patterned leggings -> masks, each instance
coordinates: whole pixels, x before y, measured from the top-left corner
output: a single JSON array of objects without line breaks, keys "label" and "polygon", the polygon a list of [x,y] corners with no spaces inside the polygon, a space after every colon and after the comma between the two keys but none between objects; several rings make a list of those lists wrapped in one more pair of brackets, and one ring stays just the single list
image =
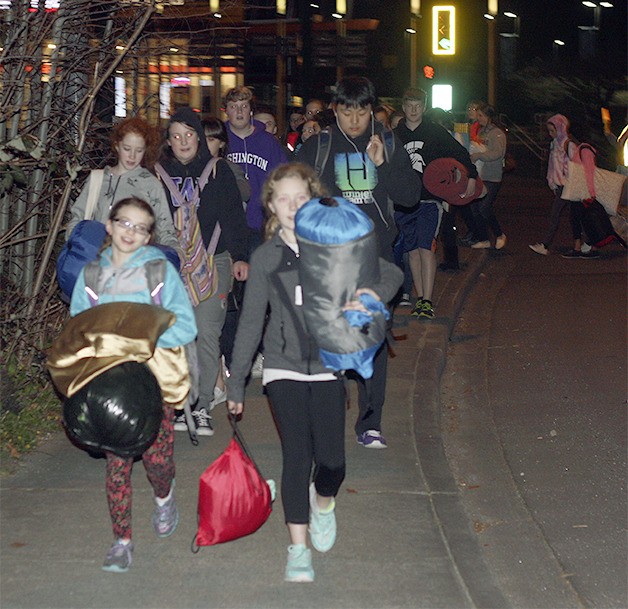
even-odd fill
[{"label": "patterned leggings", "polygon": [[[106,452],[107,463],[106,470],[106,492],[113,529],[114,538],[132,539],[131,519],[132,493],[131,476],[134,460],[130,458],[123,458],[110,452]],[[143,453],[142,458],[148,479],[156,496],[162,498],[168,495],[175,475],[174,452],[174,434],[172,410],[169,406],[164,405],[164,414],[158,435],[154,443]]]}]

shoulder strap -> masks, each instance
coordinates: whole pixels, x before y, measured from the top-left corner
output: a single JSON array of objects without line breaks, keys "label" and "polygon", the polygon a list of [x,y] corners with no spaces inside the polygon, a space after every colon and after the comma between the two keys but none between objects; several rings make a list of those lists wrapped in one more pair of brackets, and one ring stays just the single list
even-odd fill
[{"label": "shoulder strap", "polygon": [[199,194],[203,190],[207,183],[211,173],[215,178],[216,165],[219,159],[218,157],[212,157],[208,162],[203,170],[199,178],[198,183]]},{"label": "shoulder strap", "polygon": [[393,156],[395,149],[395,140],[394,131],[386,129],[381,133],[383,134],[384,150],[386,160],[388,163]]},{"label": "shoulder strap", "polygon": [[179,207],[185,204],[183,197],[170,176],[160,163],[155,163],[154,168],[158,175],[164,183],[168,189],[171,195],[173,202],[177,203]]},{"label": "shoulder strap", "polygon": [[162,259],[156,259],[148,261],[144,265],[148,288],[150,292],[153,303],[158,306],[162,306],[161,295],[161,291],[164,285],[165,274],[166,270],[166,260]]},{"label": "shoulder strap", "polygon": [[[144,265],[148,288],[154,305],[161,306],[161,291],[164,285],[164,281],[166,269],[166,260],[162,259],[156,259],[146,262]],[[88,263],[84,268],[85,289],[92,307],[98,304],[99,297],[97,291],[101,268],[98,259]]]},{"label": "shoulder strap", "polygon": [[92,307],[96,305],[99,299],[97,291],[98,280],[100,275],[101,269],[98,258],[97,260],[90,261],[84,268],[84,275],[85,289]]},{"label": "shoulder strap", "polygon": [[316,174],[321,177],[324,171],[330,152],[332,135],[330,131],[325,130],[317,135],[317,151],[314,166]]},{"label": "shoulder strap", "polygon": [[89,184],[87,201],[85,211],[85,215],[84,219],[89,220],[93,219],[97,201],[100,193],[104,175],[104,169],[97,169],[90,172]]}]

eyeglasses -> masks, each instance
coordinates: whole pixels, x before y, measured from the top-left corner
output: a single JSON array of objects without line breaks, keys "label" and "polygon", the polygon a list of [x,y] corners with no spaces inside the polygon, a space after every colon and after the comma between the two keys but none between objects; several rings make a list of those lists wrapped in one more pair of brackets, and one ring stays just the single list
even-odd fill
[{"label": "eyeglasses", "polygon": [[114,218],[113,221],[117,223],[119,227],[125,230],[131,230],[135,233],[139,234],[143,236],[150,235],[151,229],[142,224],[133,224],[129,221],[124,219],[118,218]]}]

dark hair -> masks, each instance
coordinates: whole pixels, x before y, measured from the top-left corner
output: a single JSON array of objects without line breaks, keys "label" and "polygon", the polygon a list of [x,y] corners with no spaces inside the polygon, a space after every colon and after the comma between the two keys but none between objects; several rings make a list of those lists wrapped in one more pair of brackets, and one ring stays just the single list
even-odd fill
[{"label": "dark hair", "polygon": [[478,105],[477,110],[481,112],[491,120],[491,122],[495,123],[498,115],[494,107],[487,103],[483,102]]},{"label": "dark hair", "polygon": [[449,131],[453,131],[454,120],[451,113],[441,108],[436,107],[429,110],[425,113],[426,118],[431,121],[443,127]]},{"label": "dark hair", "polygon": [[112,148],[115,151],[116,146],[129,134],[134,134],[138,135],[144,139],[146,149],[141,164],[142,166],[151,168],[157,159],[160,145],[160,136],[158,130],[143,119],[139,117],[133,117],[124,120],[116,124],[113,129],[110,137]]},{"label": "dark hair", "polygon": [[333,101],[334,103],[350,107],[359,107],[363,108],[370,105],[374,107],[377,101],[373,83],[365,77],[351,76],[342,79],[337,83]]},{"label": "dark hair", "polygon": [[202,123],[203,130],[206,137],[212,137],[219,140],[224,143],[224,146],[220,147],[219,152],[219,156],[222,158],[226,156],[228,147],[228,136],[224,122],[218,118],[213,116],[210,116],[203,120]]}]

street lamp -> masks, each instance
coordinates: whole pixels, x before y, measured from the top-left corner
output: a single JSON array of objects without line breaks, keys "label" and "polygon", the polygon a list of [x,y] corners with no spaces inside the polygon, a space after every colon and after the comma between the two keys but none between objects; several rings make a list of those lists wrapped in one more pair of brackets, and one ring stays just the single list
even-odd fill
[{"label": "street lamp", "polygon": [[[600,23],[601,8],[613,8],[614,5],[610,2],[606,1],[596,2],[589,0],[583,0],[582,3],[586,7],[594,9],[594,24],[592,28],[599,31]],[[580,29],[591,29],[591,26],[579,26]]]},{"label": "street lamp", "polygon": [[487,11],[484,16],[487,20],[488,38],[488,54],[487,61],[488,83],[487,99],[488,103],[494,106],[496,98],[496,37],[495,18],[498,13],[498,0],[487,0]]},{"label": "street lamp", "polygon": [[520,33],[520,18],[517,14],[510,12],[503,12],[504,16],[510,18],[514,20],[514,28],[512,34],[500,34],[503,36],[519,37]]},{"label": "street lamp", "polygon": [[421,4],[420,0],[410,0],[410,27],[405,30],[410,36],[410,84],[412,88],[417,86],[418,67],[417,62],[417,39],[418,19],[421,18]]},{"label": "street lamp", "polygon": [[600,29],[601,13],[602,8],[613,8],[613,3],[606,1],[596,2],[589,0],[583,0],[583,5],[594,10],[594,21],[593,26],[578,26],[579,30],[579,50],[580,54],[583,59],[594,59],[597,53],[598,37],[598,33]]}]

